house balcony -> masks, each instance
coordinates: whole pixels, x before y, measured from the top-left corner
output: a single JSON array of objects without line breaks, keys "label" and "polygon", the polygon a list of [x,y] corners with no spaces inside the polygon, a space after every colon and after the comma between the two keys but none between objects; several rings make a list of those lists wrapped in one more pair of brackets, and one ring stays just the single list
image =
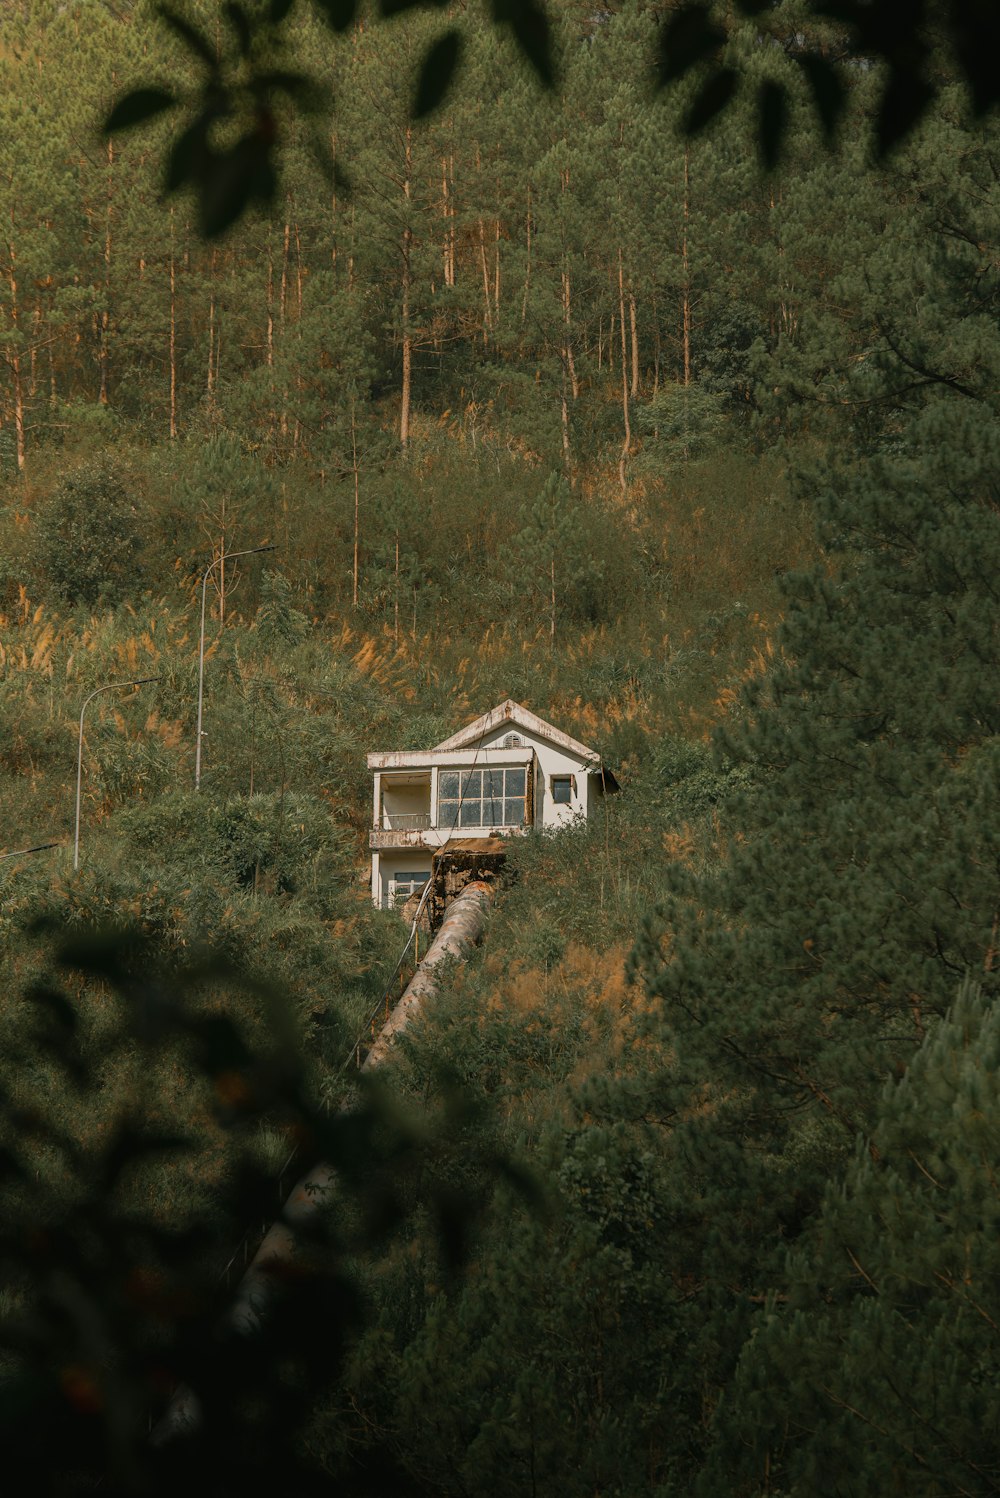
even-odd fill
[{"label": "house balcony", "polygon": [[426,846],[427,841],[425,834],[430,828],[430,813],[410,813],[408,814],[384,814],[382,826],[371,830],[369,836],[370,850],[401,849]]},{"label": "house balcony", "polygon": [[397,831],[408,831],[423,830],[431,826],[430,812],[411,812],[403,813],[386,810],[383,813],[383,829]]}]

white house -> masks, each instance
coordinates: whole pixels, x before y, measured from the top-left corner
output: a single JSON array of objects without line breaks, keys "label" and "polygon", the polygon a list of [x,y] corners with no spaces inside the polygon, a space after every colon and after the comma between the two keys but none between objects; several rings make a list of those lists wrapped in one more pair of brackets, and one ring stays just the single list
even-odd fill
[{"label": "white house", "polygon": [[368,754],[367,762],[374,775],[374,815],[370,841],[372,853],[372,899],[383,908],[402,904],[425,885],[445,854],[488,852],[502,857],[502,837],[531,828],[555,828],[577,816],[589,816],[598,797],[618,788],[611,773],[602,767],[599,754],[509,699],[436,746],[423,751],[391,751]]}]

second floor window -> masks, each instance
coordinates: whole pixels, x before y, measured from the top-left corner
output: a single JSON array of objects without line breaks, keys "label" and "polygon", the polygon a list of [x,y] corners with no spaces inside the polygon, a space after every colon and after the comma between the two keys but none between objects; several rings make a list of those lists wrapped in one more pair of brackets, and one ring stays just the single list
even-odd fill
[{"label": "second floor window", "polygon": [[440,827],[520,827],[525,821],[526,772],[523,767],[440,771],[438,782],[438,822]]}]

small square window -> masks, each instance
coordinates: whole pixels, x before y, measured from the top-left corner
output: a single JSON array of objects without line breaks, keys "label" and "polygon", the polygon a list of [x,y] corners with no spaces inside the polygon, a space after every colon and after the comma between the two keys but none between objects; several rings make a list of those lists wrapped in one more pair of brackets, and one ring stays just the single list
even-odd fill
[{"label": "small square window", "polygon": [[572,776],[551,776],[551,783],[552,799],[554,804],[561,805],[571,804],[573,797],[574,784]]}]

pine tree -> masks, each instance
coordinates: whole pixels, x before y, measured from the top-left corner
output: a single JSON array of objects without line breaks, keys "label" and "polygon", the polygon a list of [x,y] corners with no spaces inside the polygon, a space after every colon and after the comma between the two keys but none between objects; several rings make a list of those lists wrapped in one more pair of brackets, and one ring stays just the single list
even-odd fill
[{"label": "pine tree", "polygon": [[[969,205],[962,238],[934,232],[939,217],[959,208],[957,191],[945,209],[941,153],[953,149],[949,128],[941,122],[920,147],[920,232],[908,229],[883,247],[898,290],[883,312],[879,431],[850,464],[833,462],[810,477],[830,561],[821,571],[789,580],[782,662],[746,696],[745,721],[730,734],[729,750],[756,766],[761,788],[747,808],[748,836],[733,848],[716,885],[696,891],[696,915],[673,908],[674,946],[664,963],[647,951],[654,987],[693,1054],[711,1054],[710,1073],[772,1099],[766,1110],[777,1127],[783,1108],[819,1110],[851,1135],[867,1125],[885,1068],[905,1061],[949,1002],[956,976],[984,964],[997,905],[991,874],[997,835],[987,810],[995,790],[1000,665],[995,558],[1000,552],[995,480],[1000,424],[993,380],[1000,347],[986,321],[998,295],[985,220]],[[974,205],[973,183],[990,195],[988,137],[965,136],[966,198]],[[858,375],[858,396],[876,394],[868,369]],[[908,315],[907,288],[923,283],[915,315]],[[917,408],[907,410],[894,395],[900,387]]]},{"label": "pine tree", "polygon": [[[995,229],[992,132],[965,128],[961,184],[946,173],[960,125],[939,118],[907,161],[916,221],[887,236],[871,273],[893,266],[892,293],[882,306],[883,338],[851,379],[852,399],[871,406],[871,420],[847,424],[854,451],[798,475],[818,510],[824,565],[788,579],[780,658],[767,675],[750,684],[721,744],[754,784],[725,816],[729,839],[717,868],[673,875],[673,893],[638,945],[650,993],[661,1006],[665,1064],[649,1077],[646,1111],[671,1120],[671,1272],[698,1274],[703,1315],[689,1370],[711,1410],[733,1374],[738,1349],[773,1294],[783,1293],[785,1252],[815,1217],[827,1183],[849,1163],[856,1139],[877,1153],[876,1121],[886,1076],[901,1074],[940,1025],[963,973],[979,974],[987,995],[995,993],[998,744],[1000,680],[996,558],[1000,553],[996,479],[1000,434],[997,388]],[[763,1492],[781,1442],[775,1434],[752,1479]],[[717,1491],[725,1456],[707,1470],[704,1492]],[[710,1421],[698,1434],[707,1452],[715,1438]],[[757,1411],[766,1377],[757,1364]],[[743,1420],[739,1403],[719,1420]]]},{"label": "pine tree", "polygon": [[870,1498],[883,1494],[989,1493],[997,1487],[1000,1410],[997,1345],[1000,1212],[995,1167],[1000,1138],[1000,1011],[971,984],[966,984],[945,1020],[928,1035],[901,1082],[888,1085],[868,1147],[861,1144],[845,1180],[829,1188],[819,1218],[789,1258],[786,1304],[772,1307],[746,1351],[736,1380],[718,1415],[719,1443],[707,1476],[742,1494],[779,1490],[799,1498],[824,1490]]}]

